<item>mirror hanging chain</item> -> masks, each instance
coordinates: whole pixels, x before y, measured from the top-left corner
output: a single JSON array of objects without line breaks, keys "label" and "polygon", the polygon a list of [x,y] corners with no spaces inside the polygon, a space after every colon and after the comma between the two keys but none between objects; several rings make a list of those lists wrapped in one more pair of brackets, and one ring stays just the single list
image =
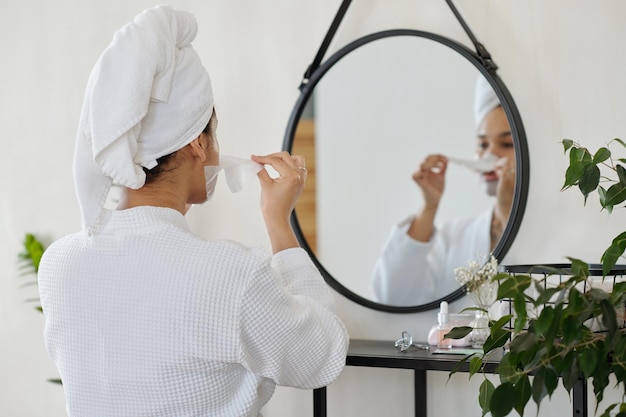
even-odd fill
[{"label": "mirror hanging chain", "polygon": [[[350,5],[352,0],[343,0],[332,22],[313,61],[308,67],[304,74],[303,79],[299,87],[300,92],[306,86],[311,76],[319,67],[330,44]],[[445,0],[455,17],[466,33],[476,49],[476,52],[484,66],[490,72],[494,74],[498,67],[492,59],[490,54],[482,43],[480,43],[469,27],[452,1],[453,0]]]},{"label": "mirror hanging chain", "polygon": [[464,30],[470,39],[476,49],[476,52],[485,67],[489,72],[494,73],[498,67],[492,59],[490,54],[485,47],[475,36],[465,21],[456,7],[451,0],[446,0],[446,2],[452,11],[455,16],[457,20]]}]

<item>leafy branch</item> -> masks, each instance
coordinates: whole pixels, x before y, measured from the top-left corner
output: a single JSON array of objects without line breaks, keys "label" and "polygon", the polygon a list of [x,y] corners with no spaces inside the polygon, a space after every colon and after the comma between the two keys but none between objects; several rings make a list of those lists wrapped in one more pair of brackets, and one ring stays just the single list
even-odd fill
[{"label": "leafy branch", "polygon": [[[45,249],[44,245],[31,233],[26,233],[23,245],[23,252],[18,254],[18,259],[21,263],[20,268],[22,271],[21,275],[30,275],[34,274],[36,276],[39,270],[39,265]],[[23,286],[37,285],[37,280],[26,282]],[[41,306],[37,306],[36,309],[41,312],[43,312]],[[32,300],[26,300],[29,301],[40,301],[37,299]]]},{"label": "leafy branch", "polygon": [[[21,275],[37,275],[39,270],[40,261],[45,251],[45,247],[32,233],[26,233],[23,245],[23,252],[18,254],[18,261],[21,263],[20,268],[22,271]],[[62,384],[61,379],[48,379],[48,381],[57,384]],[[37,285],[37,279],[26,283],[25,285]],[[39,305],[34,308],[43,314],[43,308]],[[39,298],[26,300],[27,301],[39,302]]]},{"label": "leafy branch", "polygon": [[[604,390],[609,386],[609,375],[613,374],[623,390],[626,379],[626,334],[624,328],[624,310],[614,308],[626,304],[626,282],[616,283],[610,293],[598,288],[588,288],[590,274],[588,265],[579,260],[571,258],[572,270],[553,272],[561,274],[573,274],[566,280],[557,284],[549,283],[550,273],[539,279],[535,276],[500,273],[493,279],[500,283],[496,299],[513,304],[513,313],[490,323],[490,335],[484,346],[483,354],[471,358],[470,368],[475,373],[482,369],[491,354],[503,348],[507,348],[496,370],[501,382],[496,388],[486,377],[480,387],[479,400],[484,415],[490,412],[493,417],[507,416],[514,409],[521,417],[528,402],[532,399],[539,408],[543,399],[551,396],[560,383],[570,394],[579,378],[593,378],[593,391],[598,403],[602,401]],[[608,417],[611,410],[619,405],[620,417],[626,416],[626,403],[611,404],[601,416]],[[540,312],[536,317],[528,317],[527,312],[534,309]]]},{"label": "leafy branch", "polygon": [[[599,417],[608,417],[617,410],[617,417],[626,417],[626,282],[614,281],[609,292],[594,284],[593,276],[602,276],[602,283],[609,276],[626,275],[626,268],[615,266],[626,250],[626,231],[616,236],[601,257],[602,266],[591,269],[590,265],[578,259],[570,258],[571,266],[563,270],[539,266],[522,274],[500,273],[492,279],[498,283],[497,301],[510,303],[512,313],[490,323],[490,335],[484,345],[482,354],[469,355],[461,360],[450,375],[469,361],[470,377],[482,371],[484,379],[479,388],[479,401],[483,416],[490,412],[493,417],[508,416],[514,409],[521,417],[528,402],[533,401],[538,409],[545,398],[550,398],[560,383],[569,394],[581,378],[593,380],[593,391],[596,401],[596,415],[612,375],[616,381],[614,388],[621,390],[622,401],[608,405]],[[565,153],[569,153],[569,162],[562,191],[577,186],[586,201],[589,195],[597,190],[601,206],[609,212],[626,201],[626,158],[614,158],[610,145],[619,145],[621,150],[626,150],[626,143],[620,139],[614,139],[593,153],[571,140],[562,140]],[[485,364],[494,353],[504,351],[495,372],[499,375],[500,382],[496,387],[484,374]],[[472,328],[456,328],[445,337],[462,338],[470,332]],[[554,275],[567,278],[553,282]]]},{"label": "leafy branch", "polygon": [[[586,148],[568,139],[562,141],[565,153],[569,152],[569,166],[566,171],[564,184],[562,191],[577,185],[584,198],[585,204],[590,193],[597,190],[601,207],[611,213],[614,207],[626,202],[626,168],[621,164],[626,164],[626,158],[620,158],[614,159],[610,148],[611,144],[619,144],[625,151],[626,143],[622,140],[616,137],[605,146],[600,148],[593,154]],[[626,231],[617,235],[601,257],[604,276],[615,265],[626,249]],[[601,167],[607,168],[612,176],[601,175]],[[600,179],[605,183],[611,183],[609,187],[600,186]]]}]

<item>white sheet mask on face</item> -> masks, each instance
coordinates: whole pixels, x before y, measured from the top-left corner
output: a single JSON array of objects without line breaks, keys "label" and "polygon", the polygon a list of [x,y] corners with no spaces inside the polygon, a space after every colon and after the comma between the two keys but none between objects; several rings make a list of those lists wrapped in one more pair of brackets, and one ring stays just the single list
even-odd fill
[{"label": "white sheet mask on face", "polygon": [[493,171],[495,167],[498,157],[492,154],[489,154],[483,158],[477,159],[468,159],[462,158],[448,157],[448,161],[465,167],[474,171],[481,172],[481,173]]},{"label": "white sheet mask on face", "polygon": [[264,168],[263,165],[248,159],[231,156],[220,155],[220,165],[204,166],[207,196],[207,202],[211,199],[214,193],[219,173],[224,170],[228,187],[233,193],[241,191],[244,185],[249,179],[254,177]]},{"label": "white sheet mask on face", "polygon": [[224,156],[220,155],[220,168],[224,170],[226,178],[227,184],[232,192],[238,192],[242,190],[246,182],[252,178],[253,178],[264,168],[263,165],[249,159],[230,156]]},{"label": "white sheet mask on face", "polygon": [[211,200],[214,193],[217,182],[219,172],[223,169],[219,166],[211,165],[213,166],[205,166],[204,169],[205,179],[206,183],[207,201]]}]

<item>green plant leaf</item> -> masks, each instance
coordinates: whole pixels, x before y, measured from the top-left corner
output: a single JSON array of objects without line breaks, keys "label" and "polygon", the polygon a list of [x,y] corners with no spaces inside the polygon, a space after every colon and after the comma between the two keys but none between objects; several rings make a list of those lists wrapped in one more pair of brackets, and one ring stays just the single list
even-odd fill
[{"label": "green plant leaf", "polygon": [[609,384],[609,375],[610,371],[607,360],[600,360],[597,364],[593,379],[593,390],[597,401],[596,408],[597,411],[597,405],[603,400],[603,396],[604,390]]},{"label": "green plant leaf", "polygon": [[541,305],[545,304],[552,299],[553,295],[562,290],[557,287],[550,287],[546,288],[540,284],[536,286],[539,295],[536,299],[537,305]]},{"label": "green plant leaf", "polygon": [[537,343],[537,339],[534,333],[525,332],[527,333],[521,333],[514,337],[511,341],[510,346],[510,350],[513,352],[520,352],[525,351],[530,349]]},{"label": "green plant leaf", "polygon": [[578,363],[575,356],[575,352],[570,352],[564,357],[563,366],[563,370],[561,376],[561,381],[563,386],[569,394],[576,383],[578,379],[579,375],[579,370]]},{"label": "green plant leaf", "polygon": [[532,387],[532,397],[537,406],[539,412],[540,405],[543,399],[548,395],[548,391],[545,382],[545,368],[541,368],[536,374],[533,380]]},{"label": "green plant leaf", "polygon": [[615,183],[606,190],[605,198],[602,206],[610,212],[612,212],[613,207],[622,203],[626,200],[626,185],[619,183]]},{"label": "green plant leaf", "polygon": [[567,169],[565,175],[565,181],[561,189],[564,190],[570,187],[578,184],[578,182],[584,173],[586,165],[582,163],[578,162],[573,162]]},{"label": "green plant leaf", "polygon": [[590,164],[585,167],[583,172],[578,182],[579,189],[583,195],[585,203],[586,203],[589,194],[595,190],[598,187],[600,179],[600,170],[596,165]]},{"label": "green plant leaf", "polygon": [[24,240],[23,244],[24,248],[24,252],[18,255],[21,258],[30,262],[35,272],[38,272],[40,261],[42,257],[45,250],[44,246],[32,233],[27,233]]},{"label": "green plant leaf", "polygon": [[555,309],[551,306],[546,306],[542,311],[539,317],[535,322],[535,330],[538,336],[545,336],[549,331],[553,324],[556,313],[555,314]]},{"label": "green plant leaf", "polygon": [[548,396],[551,396],[557,387],[559,381],[559,377],[555,371],[555,370],[547,366],[544,370],[544,383],[547,390]]},{"label": "green plant leaf", "polygon": [[587,305],[587,301],[579,290],[575,288],[570,288],[568,295],[568,302],[567,315],[573,315],[577,316],[585,309]]},{"label": "green plant leaf", "polygon": [[497,348],[504,346],[509,339],[510,335],[510,332],[504,329],[498,329],[494,330],[492,329],[491,333],[485,342],[483,346],[484,353],[487,353]]},{"label": "green plant leaf", "polygon": [[527,275],[509,275],[508,277],[500,281],[497,294],[497,299],[501,300],[509,298],[514,298],[516,294],[520,294],[524,292],[530,285],[532,281],[531,277]]},{"label": "green plant leaf", "polygon": [[621,165],[617,164],[615,168],[619,179],[620,183],[625,184],[626,184],[626,169]]},{"label": "green plant leaf", "polygon": [[608,332],[611,337],[617,330],[617,323],[615,309],[613,305],[608,301],[608,295],[606,292],[607,298],[602,300],[600,303],[600,307],[602,312],[602,323],[604,327]]},{"label": "green plant leaf", "polygon": [[563,340],[566,345],[573,345],[580,340],[581,335],[580,328],[581,324],[576,316],[570,315],[564,318],[562,324],[562,328]]},{"label": "green plant leaf", "polygon": [[490,327],[492,332],[497,329],[500,329],[505,326],[509,324],[511,319],[514,316],[509,314],[510,315],[505,315],[501,317],[496,321],[492,322]]},{"label": "green plant leaf", "polygon": [[470,360],[469,371],[469,376],[470,378],[475,374],[481,370],[483,365],[483,361],[481,357],[479,356],[475,356]]},{"label": "green plant leaf", "polygon": [[563,144],[564,149],[564,153],[568,151],[574,144],[574,141],[569,139],[563,139],[561,143]]},{"label": "green plant leaf", "polygon": [[472,327],[468,326],[458,326],[460,327],[455,327],[450,330],[449,332],[444,335],[444,338],[449,339],[461,339],[465,337],[469,334],[470,334],[473,329]]},{"label": "green plant leaf", "polygon": [[470,354],[465,356],[457,362],[450,372],[448,376],[448,381],[449,381],[453,374],[454,374],[459,371],[464,364],[467,363],[468,359],[475,356],[476,354],[477,353],[472,353]]},{"label": "green plant leaf", "polygon": [[610,298],[609,294],[605,292],[605,291],[599,288],[592,288],[587,291],[586,296],[590,298],[592,300],[597,303],[601,303],[601,302],[609,299]]},{"label": "green plant leaf", "polygon": [[616,236],[613,240],[611,244],[602,255],[601,260],[603,267],[603,276],[607,276],[611,270],[616,264],[619,259],[626,249],[626,232],[623,232]]},{"label": "green plant leaf", "polygon": [[598,149],[594,155],[593,159],[593,163],[596,164],[600,163],[605,161],[611,157],[611,152],[608,148],[604,147],[602,147]]},{"label": "green plant leaf", "polygon": [[616,404],[611,404],[610,406],[606,408],[604,412],[598,417],[611,417],[611,411],[618,405]]},{"label": "green plant leaf", "polygon": [[592,157],[590,153],[586,148],[582,147],[572,147],[570,150],[570,164],[575,163],[583,163],[585,164],[592,163]]},{"label": "green plant leaf", "polygon": [[576,258],[568,257],[568,259],[571,263],[572,273],[576,276],[580,277],[585,278],[590,276],[589,267],[588,263]]},{"label": "green plant leaf", "polygon": [[517,412],[520,416],[524,416],[524,410],[527,404],[531,397],[532,392],[532,388],[529,379],[528,375],[523,375],[519,380],[514,386],[515,390],[515,400],[514,407]]},{"label": "green plant leaf", "polygon": [[528,313],[526,307],[526,300],[522,294],[516,294],[513,298],[514,307],[517,315],[515,320],[514,329],[515,333],[520,333],[526,324]]},{"label": "green plant leaf", "polygon": [[491,413],[493,417],[505,417],[511,412],[515,403],[515,389],[512,383],[506,382],[496,387],[492,394],[490,404],[489,404]]},{"label": "green plant leaf", "polygon": [[622,140],[619,138],[615,138],[610,142],[616,142],[623,146],[625,149],[626,147],[626,143]]},{"label": "green plant leaf", "polygon": [[516,366],[515,357],[514,353],[509,352],[504,355],[498,365],[496,371],[500,378],[501,383],[508,382],[514,383],[518,381],[521,373],[521,370]]},{"label": "green plant leaf", "polygon": [[626,338],[624,334],[620,333],[620,338],[615,344],[612,356],[612,360],[611,371],[613,372],[618,384],[626,382]]},{"label": "green plant leaf", "polygon": [[490,410],[490,404],[495,388],[493,384],[486,378],[481,384],[479,390],[479,402],[482,412],[482,416],[485,416]]},{"label": "green plant leaf", "polygon": [[598,362],[598,353],[595,348],[592,346],[585,349],[578,354],[578,361],[580,365],[581,370],[586,378],[591,378]]},{"label": "green plant leaf", "polygon": [[605,207],[606,205],[606,190],[604,187],[600,186],[598,186],[597,191],[598,189],[599,200],[602,207]]}]

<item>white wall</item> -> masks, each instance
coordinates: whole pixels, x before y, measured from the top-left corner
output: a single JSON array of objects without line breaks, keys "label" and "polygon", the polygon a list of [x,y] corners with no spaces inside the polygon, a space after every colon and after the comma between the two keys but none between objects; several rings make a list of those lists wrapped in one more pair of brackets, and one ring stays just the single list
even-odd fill
[{"label": "white wall", "polygon": [[[4,195],[0,201],[0,380],[0,415],[12,417],[53,417],[65,415],[61,389],[45,381],[56,375],[42,345],[42,318],[23,300],[36,294],[33,288],[19,287],[26,278],[18,276],[16,258],[25,231],[36,233],[48,242],[79,228],[79,216],[71,176],[73,141],[84,88],[90,68],[117,28],[154,3],[143,0],[58,0],[4,1],[0,15],[0,137],[4,157],[0,167],[0,179]],[[530,192],[526,215],[512,251],[520,262],[562,262],[566,254],[596,262],[611,238],[624,228],[624,213],[618,209],[610,218],[591,200],[585,209],[577,192],[559,193],[566,163],[557,141],[567,136],[595,147],[624,133],[626,79],[623,75],[626,3],[620,0],[529,0],[525,1],[457,0],[458,6],[481,41],[486,45],[500,67],[500,74],[517,101],[528,135],[531,160]],[[312,59],[339,4],[339,0],[300,1],[296,0],[230,1],[171,0],[170,5],[196,13],[201,28],[195,45],[212,76],[220,119],[219,132],[222,152],[234,154],[264,153],[279,149],[302,73]],[[349,368],[329,390],[330,415],[354,416],[412,415],[411,377],[410,371]],[[403,27],[428,30],[469,43],[442,0],[363,0],[354,2],[332,48],[376,30]],[[268,245],[258,208],[255,186],[237,195],[228,195],[222,183],[211,206],[196,208],[189,216],[193,227],[205,237],[226,237],[252,244]],[[393,340],[405,329],[422,335],[434,320],[434,312],[399,316],[364,309],[337,295],[339,311],[353,337]],[[465,375],[456,376],[446,384],[447,373],[431,373],[428,398],[431,415],[480,415],[476,398],[480,377],[467,382]],[[311,392],[280,388],[265,410],[265,416],[311,415]],[[551,403],[542,405],[540,416],[563,415],[569,399],[561,390]]]}]

